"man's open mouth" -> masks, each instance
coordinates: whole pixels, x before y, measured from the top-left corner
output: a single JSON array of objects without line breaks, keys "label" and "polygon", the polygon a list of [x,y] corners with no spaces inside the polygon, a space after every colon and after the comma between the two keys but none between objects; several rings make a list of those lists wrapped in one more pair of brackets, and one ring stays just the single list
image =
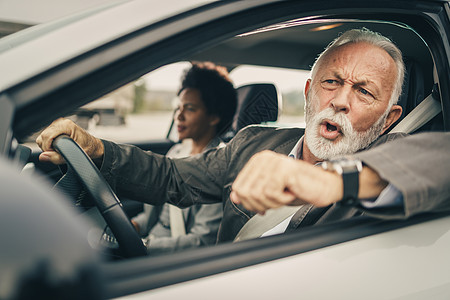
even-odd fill
[{"label": "man's open mouth", "polygon": [[328,120],[324,120],[321,125],[327,126],[326,127],[327,131],[331,132],[334,131],[339,131],[337,132],[342,133],[341,129],[338,123],[333,122]]},{"label": "man's open mouth", "polygon": [[336,131],[337,129],[337,127],[333,125],[331,125],[331,124],[327,122],[326,125],[328,131]]},{"label": "man's open mouth", "polygon": [[324,120],[320,125],[320,135],[325,138],[328,139],[333,140],[337,138],[342,132],[340,126],[336,123],[328,120]]}]

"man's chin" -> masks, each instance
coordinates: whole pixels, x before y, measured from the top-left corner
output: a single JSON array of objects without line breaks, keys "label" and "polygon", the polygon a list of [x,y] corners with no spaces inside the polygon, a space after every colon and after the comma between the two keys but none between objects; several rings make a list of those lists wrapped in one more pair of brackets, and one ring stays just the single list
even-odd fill
[{"label": "man's chin", "polygon": [[338,156],[350,154],[353,152],[343,139],[343,135],[339,135],[336,139],[333,140],[327,139],[321,136],[317,136],[315,140],[310,147],[309,143],[308,146],[312,154],[319,159],[326,160],[332,159]]}]

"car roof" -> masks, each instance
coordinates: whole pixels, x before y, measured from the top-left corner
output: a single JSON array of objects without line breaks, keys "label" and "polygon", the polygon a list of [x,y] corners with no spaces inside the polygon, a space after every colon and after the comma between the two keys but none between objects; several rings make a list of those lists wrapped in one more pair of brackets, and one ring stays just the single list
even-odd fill
[{"label": "car roof", "polygon": [[191,0],[185,1],[167,0],[163,6],[159,5],[157,0],[138,0],[134,1],[116,1],[47,23],[28,28],[23,31],[4,38],[0,40],[0,68],[8,71],[8,76],[0,76],[0,92],[6,90],[12,86],[84,53],[136,30],[150,25],[179,13],[215,1],[207,0]]},{"label": "car roof", "polygon": [[402,51],[404,57],[415,59],[424,69],[429,69],[432,63],[431,57],[423,54],[428,52],[428,47],[414,29],[402,23],[371,20],[334,19],[312,19],[308,18],[289,21],[261,28],[226,41],[214,47],[205,50],[187,58],[191,60],[205,60],[212,59],[225,65],[242,64],[260,65],[278,67],[309,70],[314,62],[318,54],[322,52],[329,43],[340,34],[348,30],[356,28],[366,28],[380,33],[394,41]]}]

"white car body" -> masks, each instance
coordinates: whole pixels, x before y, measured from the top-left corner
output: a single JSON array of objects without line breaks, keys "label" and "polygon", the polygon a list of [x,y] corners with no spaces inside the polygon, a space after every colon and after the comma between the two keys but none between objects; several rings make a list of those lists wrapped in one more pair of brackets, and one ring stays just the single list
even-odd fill
[{"label": "white car body", "polygon": [[212,293],[217,300],[250,298],[255,297],[261,299],[294,298],[311,299],[447,299],[450,292],[450,262],[446,260],[433,259],[447,256],[450,242],[450,218],[437,220],[332,246],[310,252],[208,277],[125,297],[118,299],[176,299],[185,295],[190,295],[189,299],[210,299]]}]

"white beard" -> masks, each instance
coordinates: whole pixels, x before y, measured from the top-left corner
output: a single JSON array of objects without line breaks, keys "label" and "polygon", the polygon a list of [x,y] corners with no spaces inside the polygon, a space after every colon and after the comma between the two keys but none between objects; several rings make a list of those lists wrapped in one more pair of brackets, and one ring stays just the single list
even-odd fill
[{"label": "white beard", "polygon": [[[346,114],[342,113],[336,113],[334,109],[330,107],[318,112],[312,103],[319,103],[317,99],[311,98],[306,104],[306,118],[305,140],[310,152],[318,159],[328,160],[339,156],[351,154],[367,147],[380,136],[388,114],[390,110],[388,109],[368,130],[361,132],[355,131]],[[322,137],[319,132],[321,123],[326,119],[336,123],[340,126],[341,134],[341,139],[337,142]]]}]

